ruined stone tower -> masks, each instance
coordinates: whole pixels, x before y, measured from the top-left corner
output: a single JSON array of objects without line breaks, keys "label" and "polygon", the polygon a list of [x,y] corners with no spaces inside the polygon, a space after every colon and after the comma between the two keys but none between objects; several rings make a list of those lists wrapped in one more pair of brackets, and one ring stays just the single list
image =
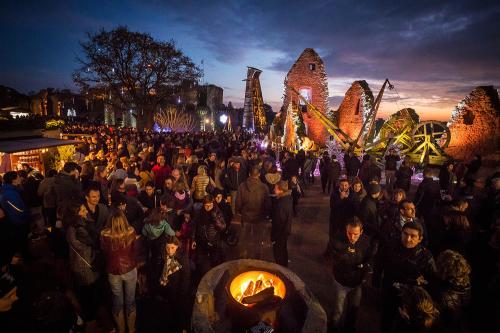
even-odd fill
[{"label": "ruined stone tower", "polygon": [[354,140],[357,138],[362,127],[365,118],[373,105],[374,99],[373,95],[366,81],[363,80],[359,81],[354,81],[348,91],[347,91],[338,111],[338,126]]},{"label": "ruined stone tower", "polygon": [[266,124],[261,87],[259,78],[262,71],[253,67],[248,67],[247,74],[245,96],[243,119],[243,128],[247,130],[262,132],[266,129]]},{"label": "ruined stone tower", "polygon": [[[284,82],[285,86],[284,104],[281,109],[284,114],[288,109],[290,104],[298,106],[300,110],[306,111],[307,109],[299,98],[290,88],[293,88],[306,98],[310,104],[314,105],[319,111],[325,114],[327,110],[328,87],[326,74],[323,61],[315,51],[311,48],[307,48],[302,53],[289,71]],[[319,146],[324,146],[327,138],[327,131],[318,119],[309,112],[303,113],[303,119],[307,136]]]},{"label": "ruined stone tower", "polygon": [[451,120],[448,124],[451,134],[451,141],[445,152],[456,159],[465,160],[472,158],[476,154],[486,154],[499,149],[500,127],[500,104],[498,92],[493,86],[480,86],[475,89],[458,104],[452,114]]}]

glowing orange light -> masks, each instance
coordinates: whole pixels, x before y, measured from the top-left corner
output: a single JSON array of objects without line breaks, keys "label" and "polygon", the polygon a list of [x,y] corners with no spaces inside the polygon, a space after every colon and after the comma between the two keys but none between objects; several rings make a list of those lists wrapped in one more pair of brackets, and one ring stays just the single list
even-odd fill
[{"label": "glowing orange light", "polygon": [[284,282],[277,276],[271,273],[263,271],[250,271],[239,274],[231,281],[230,288],[230,292],[234,299],[245,306],[249,307],[253,304],[244,304],[241,300],[245,297],[252,296],[270,287],[274,287],[274,295],[284,299],[286,292],[286,288]]}]

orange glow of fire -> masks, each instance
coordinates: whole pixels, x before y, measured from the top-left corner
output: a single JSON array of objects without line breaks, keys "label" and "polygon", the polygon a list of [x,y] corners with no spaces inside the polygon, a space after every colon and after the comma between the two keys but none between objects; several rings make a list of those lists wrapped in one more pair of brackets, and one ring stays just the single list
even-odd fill
[{"label": "orange glow of fire", "polygon": [[231,294],[234,299],[245,306],[249,307],[253,304],[246,304],[242,303],[243,297],[254,295],[267,288],[274,287],[274,295],[284,299],[286,292],[286,288],[284,282],[277,276],[268,272],[262,271],[250,271],[239,274],[232,280],[229,288]]}]

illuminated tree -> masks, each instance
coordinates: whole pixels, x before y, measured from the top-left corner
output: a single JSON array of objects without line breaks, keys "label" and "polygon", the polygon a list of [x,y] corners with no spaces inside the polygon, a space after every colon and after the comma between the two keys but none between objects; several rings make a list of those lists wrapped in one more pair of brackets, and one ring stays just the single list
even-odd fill
[{"label": "illuminated tree", "polygon": [[90,91],[94,93],[99,92],[105,96],[105,103],[119,110],[133,110],[137,121],[137,128],[141,131],[144,127],[152,128],[153,124],[154,113],[161,105],[165,105],[183,80],[191,80],[196,81],[200,76],[200,71],[195,64],[176,47],[173,41],[166,42],[154,40],[149,34],[129,31],[127,27],[119,27],[110,31],[102,30],[95,34],[88,33],[88,39],[81,43],[83,56],[78,58],[80,66],[73,74],[73,79],[85,94]]},{"label": "illuminated tree", "polygon": [[176,132],[187,132],[194,131],[196,126],[196,121],[192,114],[187,113],[183,110],[179,110],[174,107],[169,107],[155,114],[154,119],[155,121],[162,130]]}]

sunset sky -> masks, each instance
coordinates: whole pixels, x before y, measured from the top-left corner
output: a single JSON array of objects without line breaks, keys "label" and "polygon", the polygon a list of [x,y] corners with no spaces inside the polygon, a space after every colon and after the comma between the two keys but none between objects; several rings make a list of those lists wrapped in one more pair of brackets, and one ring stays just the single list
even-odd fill
[{"label": "sunset sky", "polygon": [[224,103],[232,101],[234,105],[241,105],[244,97],[246,65],[262,69],[261,81],[264,99],[277,112],[282,104],[283,81],[289,68],[306,47],[314,48],[324,60],[329,78],[329,92],[333,107],[336,109],[353,80],[365,79],[376,96],[386,76],[396,87],[397,91],[387,92],[378,115],[386,116],[404,107],[413,107],[423,119],[447,120],[453,109],[476,85],[490,85],[500,88],[500,2],[496,1],[328,1],[218,1],[163,1],[157,0],[89,1],[15,1],[7,0],[0,3],[0,85],[10,86],[25,93],[47,87],[76,89],[71,79],[71,73],[77,66],[75,59],[81,51],[78,42],[85,39],[85,33],[125,25],[132,30],[149,33],[159,40],[175,40],[177,45],[199,65],[204,62],[204,82],[224,87]]}]

